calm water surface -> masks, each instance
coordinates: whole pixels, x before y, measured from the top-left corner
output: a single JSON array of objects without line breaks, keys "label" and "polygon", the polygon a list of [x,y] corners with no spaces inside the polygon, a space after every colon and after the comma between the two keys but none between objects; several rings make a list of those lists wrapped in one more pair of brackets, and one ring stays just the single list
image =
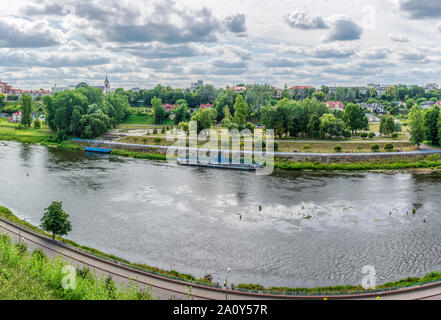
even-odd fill
[{"label": "calm water surface", "polygon": [[11,142],[0,142],[0,203],[34,224],[38,224],[45,208],[53,201],[62,201],[72,220],[73,230],[69,237],[75,241],[130,260],[166,269],[173,269],[201,277],[208,273],[222,283],[228,267],[232,269],[230,278],[233,283],[259,283],[265,285],[292,286],[315,286],[349,284],[359,284],[363,276],[361,270],[364,265],[375,265],[380,283],[409,276],[420,276],[429,271],[441,270],[441,199],[440,195],[441,175],[358,173],[336,174],[332,173],[281,173],[263,177],[244,172],[182,167],[172,164],[110,156],[87,155],[82,152],[69,152]]}]

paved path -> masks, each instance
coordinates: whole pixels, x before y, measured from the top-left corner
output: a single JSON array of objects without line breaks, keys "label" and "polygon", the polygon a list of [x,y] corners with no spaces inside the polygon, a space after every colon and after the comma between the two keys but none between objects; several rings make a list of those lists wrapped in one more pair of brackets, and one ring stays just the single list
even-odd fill
[{"label": "paved path", "polygon": [[[9,234],[14,241],[21,240],[27,243],[28,247],[32,250],[37,249],[41,249],[50,257],[60,256],[69,263],[79,267],[87,267],[99,277],[105,277],[110,275],[116,283],[128,284],[129,279],[141,287],[151,288],[153,296],[160,299],[174,299],[219,300],[258,300],[305,299],[323,299],[325,296],[284,296],[257,294],[251,294],[217,288],[213,288],[190,284],[154,275],[123,265],[119,263],[104,259],[54,241],[49,238],[32,231],[26,230],[21,227],[0,217],[0,231]],[[441,299],[441,282],[423,287],[409,289],[399,292],[351,296],[327,296],[328,299],[376,299],[379,295],[381,300],[400,299],[406,300],[417,299]],[[191,285],[191,297],[189,287]]]},{"label": "paved path", "polygon": [[[338,157],[346,156],[350,157],[365,156],[374,156],[376,157],[396,155],[415,155],[434,154],[441,153],[441,149],[432,149],[428,150],[411,151],[401,152],[395,152],[363,153],[308,153],[278,152],[274,152],[274,156],[287,156],[291,157],[300,156],[315,156]],[[149,149],[172,150],[173,147],[176,150],[186,150],[193,151],[204,150],[201,148],[190,148],[182,147],[162,146],[158,145],[136,144],[123,143],[119,142],[115,142],[104,140],[94,140],[76,139],[72,139],[72,141],[85,142],[98,145],[114,146],[118,147],[133,147],[138,148]],[[242,153],[247,154],[254,153],[260,155],[259,153],[250,151],[241,151]],[[219,152],[222,150],[212,149],[212,152]]]}]

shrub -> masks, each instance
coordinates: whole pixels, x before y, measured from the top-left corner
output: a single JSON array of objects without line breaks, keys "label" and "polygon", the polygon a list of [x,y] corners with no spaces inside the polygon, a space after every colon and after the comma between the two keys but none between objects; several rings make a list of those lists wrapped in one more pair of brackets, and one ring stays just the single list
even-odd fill
[{"label": "shrub", "polygon": [[33,125],[35,129],[40,129],[41,127],[41,123],[39,119],[38,118],[34,120]]},{"label": "shrub", "polygon": [[393,139],[397,139],[398,138],[398,134],[395,132],[391,134],[391,138]]},{"label": "shrub", "polygon": [[160,138],[154,138],[154,142],[157,144],[161,143],[162,139]]},{"label": "shrub", "polygon": [[157,134],[158,132],[159,131],[155,128],[153,131],[153,134]]},{"label": "shrub", "polygon": [[341,152],[342,151],[342,147],[343,146],[338,145],[334,146],[334,151],[337,152]]},{"label": "shrub", "polygon": [[371,139],[375,138],[376,134],[374,132],[370,132],[369,134],[369,138]]},{"label": "shrub", "polygon": [[433,154],[428,156],[424,159],[431,162],[436,162],[441,161],[441,156],[437,154]]},{"label": "shrub", "polygon": [[303,146],[303,149],[306,151],[308,151],[312,149],[311,145],[307,144]]},{"label": "shrub", "polygon": [[374,152],[378,152],[380,150],[380,146],[377,144],[375,144],[371,146],[371,150]]},{"label": "shrub", "polygon": [[368,137],[368,133],[364,132],[360,134],[360,137],[364,139],[366,139]]},{"label": "shrub", "polygon": [[394,149],[394,145],[391,143],[387,143],[386,145],[385,143],[384,149],[387,151],[392,151]]},{"label": "shrub", "polygon": [[279,146],[278,142],[274,142],[274,151],[278,151],[279,150]]}]

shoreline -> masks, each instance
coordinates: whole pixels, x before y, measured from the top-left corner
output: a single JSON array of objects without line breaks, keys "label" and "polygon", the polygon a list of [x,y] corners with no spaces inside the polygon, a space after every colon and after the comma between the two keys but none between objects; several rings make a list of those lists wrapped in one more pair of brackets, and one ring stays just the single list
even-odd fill
[{"label": "shoreline", "polygon": [[[395,153],[397,158],[382,159],[374,158],[368,161],[364,160],[352,159],[353,161],[346,159],[343,161],[330,163],[316,160],[302,161],[294,161],[284,158],[285,159],[276,158],[274,165],[275,170],[282,171],[311,172],[372,172],[395,173],[403,172],[427,174],[441,172],[441,157],[436,152],[432,153],[422,154],[418,157],[406,157],[399,153]],[[46,138],[24,137],[0,136],[0,141],[10,141],[28,144],[32,144],[69,151],[84,151],[84,146],[90,146],[90,143],[74,143],[68,140],[61,142],[54,142],[50,141]],[[129,150],[122,148],[113,148],[111,154],[113,155],[138,159],[142,159],[160,161],[166,161],[166,155],[156,150],[149,150],[149,152],[141,152],[137,145],[133,145],[134,150]],[[382,153],[373,153],[371,157],[377,157]]]},{"label": "shoreline", "polygon": [[[260,293],[276,295],[300,295],[304,294],[306,297],[313,294],[330,295],[360,295],[389,292],[395,290],[401,290],[414,287],[425,284],[436,283],[441,281],[441,271],[427,272],[423,278],[411,277],[395,281],[391,281],[378,286],[373,290],[365,290],[359,285],[341,285],[322,287],[315,287],[311,288],[303,287],[294,288],[288,287],[267,287],[257,284],[231,284],[231,289],[239,292],[250,293]],[[183,274],[173,270],[168,271],[138,263],[134,263],[111,254],[107,254],[96,249],[81,245],[71,240],[62,237],[56,236],[56,240],[67,245],[84,251],[98,257],[126,265],[143,271],[148,273],[191,284],[202,286],[209,288],[218,289],[222,288],[219,283],[215,283],[204,278],[197,278],[189,274]],[[38,227],[26,221],[19,218],[6,207],[0,206],[0,217],[5,220],[19,225],[31,231],[39,233],[51,239],[51,235]]]}]

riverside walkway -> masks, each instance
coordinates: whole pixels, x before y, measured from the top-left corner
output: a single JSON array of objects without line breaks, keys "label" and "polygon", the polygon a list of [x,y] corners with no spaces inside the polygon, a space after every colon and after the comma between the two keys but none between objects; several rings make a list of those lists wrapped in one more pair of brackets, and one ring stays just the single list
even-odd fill
[{"label": "riverside walkway", "polygon": [[83,251],[52,239],[36,232],[30,230],[0,217],[0,232],[8,234],[14,241],[24,241],[30,249],[41,249],[50,257],[62,257],[66,262],[79,267],[87,267],[98,277],[104,277],[111,276],[115,283],[127,284],[131,282],[141,287],[150,288],[154,298],[163,299],[232,300],[283,300],[326,299],[330,300],[337,299],[368,299],[373,300],[377,299],[386,300],[417,300],[432,299],[441,300],[441,282],[434,282],[418,286],[379,292],[350,295],[344,294],[339,295],[335,294],[281,295],[258,292],[243,292],[231,290],[226,290],[220,287],[212,287],[182,281],[151,273]]}]

